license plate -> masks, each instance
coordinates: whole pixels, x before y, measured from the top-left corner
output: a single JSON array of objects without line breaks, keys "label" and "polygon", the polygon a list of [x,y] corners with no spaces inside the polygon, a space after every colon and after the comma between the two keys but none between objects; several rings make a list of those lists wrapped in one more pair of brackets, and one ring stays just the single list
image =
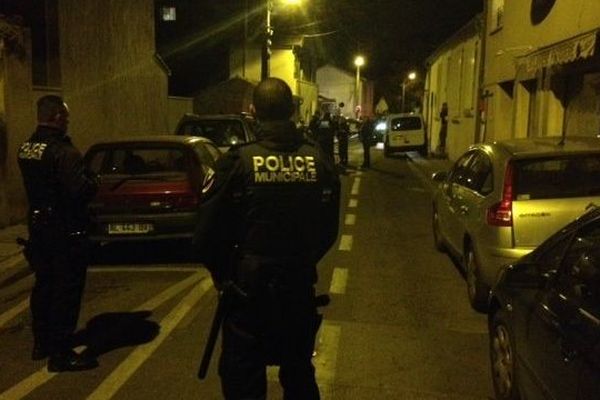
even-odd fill
[{"label": "license plate", "polygon": [[153,225],[148,223],[116,223],[114,224],[109,224],[108,229],[108,234],[143,234],[151,232],[153,229]]}]

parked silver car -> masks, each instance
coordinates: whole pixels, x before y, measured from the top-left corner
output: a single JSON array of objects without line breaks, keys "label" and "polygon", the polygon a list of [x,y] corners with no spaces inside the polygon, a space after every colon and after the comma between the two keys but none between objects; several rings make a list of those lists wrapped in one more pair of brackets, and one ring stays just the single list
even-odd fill
[{"label": "parked silver car", "polygon": [[530,139],[515,139],[486,144],[474,145],[458,159],[450,171],[441,171],[432,175],[439,184],[433,199],[433,234],[436,247],[440,250],[446,250],[458,257],[465,271],[469,300],[474,308],[481,311],[485,310],[490,289],[500,268],[528,253],[552,234],[583,213],[592,202],[600,205],[600,139],[593,137],[546,137]]}]

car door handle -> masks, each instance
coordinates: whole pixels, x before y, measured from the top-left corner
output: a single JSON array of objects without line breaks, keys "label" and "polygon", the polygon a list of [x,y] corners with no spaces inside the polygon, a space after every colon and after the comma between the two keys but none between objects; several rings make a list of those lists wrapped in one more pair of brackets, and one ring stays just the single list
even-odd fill
[{"label": "car door handle", "polygon": [[469,209],[470,208],[465,205],[461,205],[459,208],[459,212],[463,215],[466,215],[468,213]]},{"label": "car door handle", "polygon": [[561,339],[560,342],[560,349],[564,364],[565,363],[569,363],[579,355],[578,351],[576,350],[565,341],[565,339]]}]

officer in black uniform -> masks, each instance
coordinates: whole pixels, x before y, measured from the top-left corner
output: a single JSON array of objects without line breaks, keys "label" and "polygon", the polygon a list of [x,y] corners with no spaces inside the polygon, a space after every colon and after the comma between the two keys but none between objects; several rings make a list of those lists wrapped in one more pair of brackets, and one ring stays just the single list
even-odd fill
[{"label": "officer in black uniform", "polygon": [[80,152],[75,148],[66,132],[69,120],[69,110],[60,96],[48,95],[39,99],[37,103],[38,128],[18,150],[18,159],[29,204],[28,220],[29,240],[24,252],[35,273],[35,282],[30,301],[34,339],[32,359],[40,360],[49,356],[48,368],[51,372],[84,370],[97,367],[97,361],[75,353],[71,348],[71,339],[77,323],[85,280],[89,246],[87,246],[88,204],[97,191],[98,183],[94,176],[85,170]]},{"label": "officer in black uniform", "polygon": [[317,280],[316,265],[336,240],[338,232],[340,182],[331,158],[317,145],[304,139],[289,119],[293,112],[292,94],[288,85],[280,79],[268,78],[256,87],[253,98],[255,112],[260,124],[258,141],[234,147],[218,161],[215,173],[206,177],[204,188],[205,220],[200,223],[196,238],[200,258],[211,271],[216,288],[235,287],[223,324],[222,351],[218,367],[225,399],[266,399],[266,365],[280,365],[279,378],[287,400],[300,399],[305,400],[320,399],[311,358],[316,335],[321,319],[318,313],[314,287]]}]

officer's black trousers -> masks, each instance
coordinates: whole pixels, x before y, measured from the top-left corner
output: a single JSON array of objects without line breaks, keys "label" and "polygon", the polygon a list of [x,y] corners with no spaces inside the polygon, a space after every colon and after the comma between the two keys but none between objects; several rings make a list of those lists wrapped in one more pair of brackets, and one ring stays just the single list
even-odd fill
[{"label": "officer's black trousers", "polygon": [[363,150],[363,161],[362,166],[365,167],[370,167],[370,152],[371,144],[367,141],[369,140],[365,140],[362,142]]},{"label": "officer's black trousers", "polygon": [[346,165],[348,162],[348,139],[347,135],[345,136],[340,136],[338,140],[338,147],[340,162],[341,164]]},{"label": "officer's black trousers", "polygon": [[276,299],[267,295],[235,306],[226,319],[223,328],[222,350],[219,368],[224,396],[228,400],[257,400],[266,398],[267,386],[266,365],[279,365],[279,379],[284,391],[284,400],[316,400],[320,398],[315,378],[315,372],[311,359],[320,318],[314,304],[314,292],[311,288],[303,293]]},{"label": "officer's black trousers", "polygon": [[33,249],[33,259],[29,261],[35,272],[35,282],[30,299],[33,333],[36,341],[46,346],[51,354],[56,354],[69,349],[71,336],[76,329],[85,281],[88,255],[85,241],[81,238],[70,238],[55,230],[46,228],[30,233]]}]

